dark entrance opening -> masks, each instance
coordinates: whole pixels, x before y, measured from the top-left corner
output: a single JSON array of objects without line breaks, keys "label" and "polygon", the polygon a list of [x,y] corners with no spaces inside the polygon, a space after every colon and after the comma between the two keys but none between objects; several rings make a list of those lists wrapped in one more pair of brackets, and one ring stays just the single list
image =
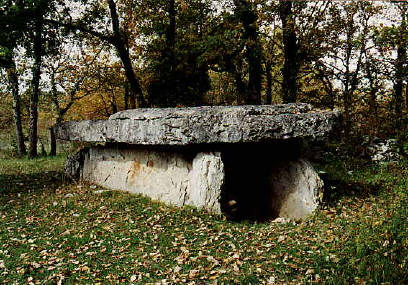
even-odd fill
[{"label": "dark entrance opening", "polygon": [[298,158],[300,150],[300,144],[294,140],[290,140],[264,144],[249,144],[231,145],[222,150],[225,170],[225,186],[222,195],[222,210],[229,219],[239,221],[245,220],[262,222],[278,218],[279,200],[276,194],[276,189],[272,189],[271,182],[274,178],[274,169],[286,161]]}]

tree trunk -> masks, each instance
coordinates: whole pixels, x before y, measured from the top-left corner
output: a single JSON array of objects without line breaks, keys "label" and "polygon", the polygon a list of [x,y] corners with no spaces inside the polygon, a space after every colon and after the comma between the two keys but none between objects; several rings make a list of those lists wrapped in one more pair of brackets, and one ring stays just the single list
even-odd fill
[{"label": "tree trunk", "polygon": [[65,112],[69,109],[73,102],[72,98],[70,103],[63,109],[62,110],[58,100],[58,93],[56,84],[55,79],[55,70],[53,70],[50,75],[51,89],[51,99],[53,103],[57,113],[57,117],[55,125],[53,126],[49,129],[50,135],[50,156],[56,156],[57,150],[57,143],[55,133],[55,126],[61,123],[63,119]]},{"label": "tree trunk", "polygon": [[367,78],[369,79],[370,89],[369,95],[370,93],[369,102],[369,109],[370,113],[373,117],[376,120],[378,116],[377,103],[376,99],[377,95],[378,89],[374,80],[371,68],[371,64],[367,62],[367,69],[366,67]]},{"label": "tree trunk", "polygon": [[133,66],[130,57],[129,52],[126,41],[120,28],[119,21],[119,16],[118,16],[115,2],[112,0],[107,0],[109,6],[111,17],[112,22],[113,38],[113,43],[123,64],[125,71],[126,76],[129,82],[130,87],[131,91],[130,93],[132,97],[136,97],[136,102],[135,107],[139,108],[146,107],[146,102],[143,96],[140,84],[135,74]]},{"label": "tree trunk", "polygon": [[402,119],[403,92],[404,69],[404,66],[406,62],[407,57],[407,53],[406,48],[400,45],[397,50],[396,73],[396,78],[394,86],[394,96],[393,100],[394,118],[395,125],[397,132],[401,129]]},{"label": "tree trunk", "polygon": [[53,126],[49,129],[50,133],[50,156],[56,156],[57,152],[57,139],[55,133],[55,127],[63,122],[63,118],[66,112],[69,110],[70,106],[72,106],[73,102],[71,101],[64,109],[60,109],[58,113],[58,117],[57,117],[55,125]]},{"label": "tree trunk", "polygon": [[116,48],[124,66],[126,76],[129,82],[129,83],[131,90],[132,97],[136,97],[136,106],[134,107],[139,108],[146,107],[146,103],[143,97],[142,91],[139,82],[136,77],[133,68],[129,54],[129,52],[126,48],[124,44],[118,39],[116,46]]},{"label": "tree trunk", "polygon": [[169,69],[168,76],[171,77],[167,79],[168,83],[167,85],[170,90],[167,92],[169,96],[166,99],[169,106],[173,104],[177,99],[176,89],[176,85],[177,85],[175,76],[177,64],[175,51],[176,37],[176,13],[175,0],[169,0],[167,10],[169,17],[169,24],[166,31],[166,36],[167,46],[166,53],[165,57],[168,57],[170,71]]},{"label": "tree trunk", "polygon": [[132,109],[136,109],[136,96],[134,95],[130,95],[135,93],[131,90],[130,92],[129,90],[130,98],[130,108]]},{"label": "tree trunk", "polygon": [[246,42],[246,56],[248,63],[248,71],[249,77],[248,82],[247,93],[245,97],[245,104],[261,105],[262,101],[261,95],[262,83],[262,49],[259,40],[257,26],[257,16],[251,4],[246,0],[233,0],[237,11],[234,13],[238,14],[244,29],[244,33],[243,37]]},{"label": "tree trunk", "polygon": [[112,93],[111,103],[112,113],[113,114],[117,113],[118,111],[118,107],[116,102],[116,98],[114,92],[115,91],[110,92]]},{"label": "tree trunk", "polygon": [[169,47],[174,51],[175,43],[176,39],[176,17],[175,0],[169,0],[169,5],[168,9],[169,17],[169,24],[166,35]]},{"label": "tree trunk", "polygon": [[346,89],[343,93],[344,114],[343,120],[346,140],[347,138],[348,140],[351,129],[351,95],[349,91],[347,90]]},{"label": "tree trunk", "polygon": [[344,115],[343,119],[344,123],[345,139],[346,141],[350,140],[350,135],[352,124],[352,110],[353,96],[358,86],[358,77],[362,63],[363,55],[365,51],[365,45],[364,41],[360,48],[359,57],[356,66],[355,71],[351,71],[349,67],[353,66],[352,63],[353,39],[353,27],[354,23],[352,20],[348,23],[349,27],[346,36],[346,49],[345,66],[346,70],[344,76],[345,78],[343,82],[344,84],[343,100],[344,108]]},{"label": "tree trunk", "polygon": [[404,101],[403,97],[404,79],[406,76],[407,52],[406,45],[405,46],[406,40],[407,31],[406,18],[407,8],[406,3],[402,3],[400,7],[401,22],[400,26],[399,39],[397,48],[396,73],[396,78],[394,86],[394,96],[393,100],[394,106],[394,116],[395,127],[398,134],[402,131],[401,126],[402,128],[403,116],[402,109]]},{"label": "tree trunk", "polygon": [[346,68],[344,84],[343,99],[344,114],[343,117],[344,131],[345,139],[348,140],[351,129],[351,120],[352,96],[350,85],[351,85],[350,81],[351,75],[350,69],[351,47],[350,43],[348,40],[348,45],[346,53]]},{"label": "tree trunk", "polygon": [[271,64],[267,62],[266,65],[266,78],[267,82],[266,95],[266,103],[267,105],[271,105],[272,103],[272,76],[271,72],[272,72],[271,68]]},{"label": "tree trunk", "polygon": [[347,33],[347,38],[346,59],[346,69],[344,83],[343,99],[344,115],[343,114],[344,133],[346,141],[349,139],[349,136],[351,128],[351,105],[352,103],[350,91],[350,76],[351,78],[350,71],[350,62],[352,49],[351,42],[350,38],[351,38],[349,33]]},{"label": "tree trunk", "polygon": [[405,87],[405,101],[406,111],[408,111],[408,84],[406,84]]},{"label": "tree trunk", "polygon": [[34,58],[34,64],[32,72],[33,73],[32,84],[32,90],[30,98],[30,120],[29,125],[30,129],[29,144],[29,158],[35,158],[38,154],[37,150],[38,138],[38,104],[40,89],[41,66],[42,62],[42,29],[43,27],[41,18],[37,18],[35,25],[35,31],[33,48]]},{"label": "tree trunk", "polygon": [[297,37],[296,35],[294,14],[292,10],[293,5],[292,1],[284,0],[280,0],[279,8],[280,12],[280,17],[282,22],[282,26],[284,53],[284,64],[282,72],[283,78],[282,88],[283,90],[283,103],[292,103],[296,102],[298,93],[298,84],[297,79],[299,70]]},{"label": "tree trunk", "polygon": [[124,92],[124,98],[123,96],[124,102],[124,108],[125,110],[129,109],[129,89],[128,84],[125,84],[124,89],[125,89]]},{"label": "tree trunk", "polygon": [[47,155],[44,145],[40,139],[39,143],[40,141],[41,155],[41,156],[46,157],[44,156],[48,156]]},{"label": "tree trunk", "polygon": [[234,74],[233,73],[235,81],[237,94],[237,104],[240,105],[245,104],[247,103],[245,99],[247,90],[245,85],[243,81],[240,73],[236,72]]},{"label": "tree trunk", "polygon": [[335,97],[333,84],[329,76],[325,73],[324,69],[320,68],[323,67],[319,64],[316,68],[317,73],[316,74],[317,77],[323,85],[327,95],[327,107],[331,109],[332,111],[335,107]]},{"label": "tree trunk", "polygon": [[333,91],[333,83],[328,79],[324,84],[328,98],[328,107],[332,110],[336,109],[335,108],[335,95]]},{"label": "tree trunk", "polygon": [[14,117],[17,146],[18,156],[23,156],[27,154],[26,148],[24,142],[24,137],[22,125],[21,101],[19,91],[19,87],[18,76],[16,70],[15,63],[13,62],[11,67],[7,69],[8,80],[11,88],[13,99],[13,105]]},{"label": "tree trunk", "polygon": [[54,126],[49,129],[50,133],[50,156],[56,156],[57,152],[57,144],[55,132]]}]

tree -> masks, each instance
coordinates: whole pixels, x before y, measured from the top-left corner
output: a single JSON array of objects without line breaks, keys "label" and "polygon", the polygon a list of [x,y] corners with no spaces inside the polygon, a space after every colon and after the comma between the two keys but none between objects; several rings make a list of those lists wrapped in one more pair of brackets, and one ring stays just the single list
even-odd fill
[{"label": "tree", "polygon": [[30,113],[29,124],[29,150],[28,154],[31,159],[38,155],[37,151],[38,137],[38,105],[40,94],[40,82],[41,76],[42,58],[44,54],[52,50],[54,43],[54,38],[46,34],[51,30],[44,23],[45,17],[52,12],[55,4],[54,1],[37,0],[35,1],[25,1],[9,1],[9,8],[14,14],[14,20],[17,24],[12,23],[5,26],[8,34],[20,34],[20,44],[24,46],[27,52],[26,56],[32,56],[33,59],[29,115]]},{"label": "tree", "polygon": [[242,32],[238,18],[228,12],[224,12],[213,22],[215,22],[208,35],[206,45],[206,49],[203,55],[206,59],[210,68],[214,73],[219,74],[227,73],[234,81],[234,93],[235,100],[229,100],[229,104],[244,104],[247,94],[247,83],[246,79],[247,75],[245,63],[245,57],[243,53],[245,44],[241,39]]},{"label": "tree", "polygon": [[243,39],[245,43],[245,54],[248,64],[248,73],[247,94],[244,103],[257,105],[261,104],[262,72],[262,50],[258,35],[257,22],[258,17],[254,8],[248,0],[234,0],[235,8],[234,12],[242,24],[243,28]]},{"label": "tree", "polygon": [[144,27],[145,35],[154,39],[147,45],[149,80],[147,87],[150,103],[154,106],[195,106],[203,104],[204,96],[210,87],[207,59],[203,56],[205,49],[206,35],[208,31],[208,18],[211,12],[208,0],[197,1],[172,1],[151,1],[151,11],[144,17],[149,17],[150,23]]},{"label": "tree", "polygon": [[397,130],[401,130],[403,116],[402,112],[403,100],[403,93],[404,83],[407,79],[407,52],[408,40],[407,19],[408,3],[406,2],[397,1],[397,5],[398,11],[400,15],[400,22],[398,28],[397,26],[398,33],[396,36],[397,58],[395,62],[395,77],[393,103],[394,116],[395,126]]},{"label": "tree", "polygon": [[6,73],[10,90],[13,98],[13,106],[14,118],[18,155],[22,156],[26,154],[26,149],[24,141],[24,136],[22,124],[21,99],[19,89],[19,77],[16,66],[14,51],[17,47],[18,43],[21,39],[26,26],[24,22],[22,22],[21,17],[25,16],[23,8],[23,4],[20,0],[15,3],[11,1],[4,1],[0,7],[0,26],[3,27],[0,33],[0,67],[6,69]]},{"label": "tree", "polygon": [[44,70],[50,78],[49,83],[49,100],[52,104],[56,114],[55,121],[50,128],[50,156],[55,156],[57,152],[57,143],[54,130],[56,125],[60,124],[75,103],[91,94],[102,86],[92,84],[92,80],[95,76],[95,70],[93,66],[101,50],[92,50],[92,57],[84,52],[83,48],[79,51],[74,48],[79,46],[72,39],[59,46],[59,52],[48,56],[44,65]]},{"label": "tree", "polygon": [[354,97],[358,89],[361,85],[361,79],[363,75],[364,63],[364,56],[368,53],[366,52],[374,47],[369,43],[370,19],[378,12],[373,3],[361,1],[363,2],[352,2],[341,4],[333,5],[330,10],[331,29],[336,32],[337,36],[328,43],[331,49],[327,49],[327,57],[319,60],[319,65],[324,66],[342,85],[342,100],[344,112],[343,120],[344,124],[345,137],[349,138],[352,122]]},{"label": "tree", "polygon": [[262,36],[264,50],[263,55],[264,53],[265,76],[266,78],[265,99],[265,103],[269,105],[273,103],[273,98],[279,93],[278,88],[282,86],[282,82],[279,77],[280,70],[277,69],[280,68],[281,51],[280,32],[277,26],[277,16],[274,7],[264,7],[265,11],[262,11],[261,16],[264,23],[263,24],[265,31]]},{"label": "tree", "polygon": [[[27,154],[26,146],[25,146],[23,129],[22,124],[21,100],[20,96],[19,85],[19,77],[14,59],[10,59],[10,62],[6,68],[6,72],[13,99],[13,107],[15,127],[17,144],[17,150],[19,156],[23,156]],[[13,56],[10,52],[9,56],[11,57]]]},{"label": "tree", "polygon": [[43,45],[43,31],[44,7],[45,3],[39,2],[34,11],[34,19],[33,50],[33,54],[34,60],[32,72],[32,90],[30,100],[30,118],[29,127],[30,131],[29,142],[29,157],[33,158],[38,155],[37,151],[38,133],[38,103],[40,92],[41,67],[42,63]]},{"label": "tree", "polygon": [[282,23],[282,30],[284,53],[284,65],[282,70],[283,80],[282,88],[283,92],[283,103],[291,103],[296,102],[298,93],[298,86],[297,79],[299,71],[300,66],[298,58],[298,45],[296,32],[295,27],[295,16],[293,12],[293,1],[279,0],[279,10],[280,16]]},{"label": "tree", "polygon": [[[205,51],[202,55],[208,63],[210,70],[216,74],[224,77],[226,72],[234,82],[235,99],[233,102],[228,98],[230,104],[261,104],[261,100],[263,72],[262,64],[264,59],[258,24],[258,15],[254,4],[250,1],[232,1],[232,6],[230,7],[223,1],[224,6],[222,12],[213,16],[205,45]],[[233,97],[227,95],[225,97]]]},{"label": "tree", "polygon": [[[107,12],[104,8],[103,4],[98,1],[81,1],[86,9],[86,11],[82,17],[74,21],[69,8],[65,6],[65,17],[59,20],[47,19],[47,22],[53,24],[58,27],[64,27],[69,31],[78,31],[82,33],[96,38],[113,46],[122,62],[129,85],[131,98],[137,98],[132,107],[146,107],[147,105],[143,95],[140,83],[135,73],[130,54],[129,45],[129,34],[127,30],[121,26],[117,3],[113,0],[108,0],[106,1],[108,8]],[[110,32],[107,30],[103,32],[98,31],[98,27],[103,26],[106,20],[106,16],[108,16],[111,24]],[[124,3],[125,5],[130,3]]]},{"label": "tree", "polygon": [[124,31],[120,28],[119,17],[117,10],[116,3],[112,0],[107,0],[111,17],[113,34],[111,40],[112,44],[116,49],[120,58],[121,58],[125,71],[127,77],[131,88],[132,92],[136,94],[137,102],[137,107],[145,107],[146,103],[143,96],[141,87],[133,68],[129,52],[128,43]]}]

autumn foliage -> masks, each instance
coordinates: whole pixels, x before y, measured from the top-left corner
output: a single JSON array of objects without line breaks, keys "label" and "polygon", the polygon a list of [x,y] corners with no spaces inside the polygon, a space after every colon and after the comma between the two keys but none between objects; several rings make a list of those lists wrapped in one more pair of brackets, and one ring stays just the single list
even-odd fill
[{"label": "autumn foliage", "polygon": [[[405,137],[407,104],[407,31],[406,18],[407,6],[406,2],[356,1],[255,1],[251,0],[223,1],[200,0],[142,1],[123,0],[91,1],[6,1],[0,7],[0,21],[6,25],[1,32],[1,71],[5,76],[1,86],[2,106],[0,117],[2,122],[10,124],[10,116],[13,103],[15,123],[18,127],[18,113],[23,127],[15,136],[24,142],[33,125],[39,125],[40,137],[48,137],[47,129],[64,120],[100,119],[125,109],[140,107],[166,107],[212,105],[265,104],[296,102],[308,102],[319,108],[340,109],[344,111],[344,137]],[[41,34],[36,35],[35,25],[42,25]],[[18,20],[24,15],[29,20],[24,22]],[[40,48],[42,53],[34,54]],[[36,124],[36,111],[39,115]]]}]

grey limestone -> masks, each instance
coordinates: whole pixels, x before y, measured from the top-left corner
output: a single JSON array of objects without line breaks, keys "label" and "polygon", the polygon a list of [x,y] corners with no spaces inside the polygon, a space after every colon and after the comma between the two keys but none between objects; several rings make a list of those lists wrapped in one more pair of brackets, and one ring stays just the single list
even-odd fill
[{"label": "grey limestone", "polygon": [[111,142],[144,145],[181,145],[232,143],[251,143],[298,138],[304,139],[306,138],[313,139],[325,137],[334,128],[340,113],[336,111],[320,111],[312,110],[309,104],[289,104],[285,105],[253,106],[228,106],[183,108],[151,109],[139,109],[123,111],[113,115],[107,120],[68,122],[60,124],[56,129],[56,134],[59,139],[65,140],[89,142]]},{"label": "grey limestone", "polygon": [[111,189],[128,191],[148,196],[153,199],[177,206],[191,205],[215,213],[233,215],[237,207],[239,213],[262,213],[269,217],[277,217],[293,219],[301,219],[308,216],[319,206],[323,193],[323,182],[311,165],[298,154],[299,141],[325,138],[334,131],[341,114],[337,111],[327,111],[313,110],[309,104],[288,104],[268,106],[245,106],[150,109],[127,110],[113,115],[107,120],[72,122],[63,123],[56,127],[56,134],[59,139],[73,141],[107,143],[103,146],[95,146],[82,150],[67,160],[66,169],[67,174],[74,179],[79,179]]}]

